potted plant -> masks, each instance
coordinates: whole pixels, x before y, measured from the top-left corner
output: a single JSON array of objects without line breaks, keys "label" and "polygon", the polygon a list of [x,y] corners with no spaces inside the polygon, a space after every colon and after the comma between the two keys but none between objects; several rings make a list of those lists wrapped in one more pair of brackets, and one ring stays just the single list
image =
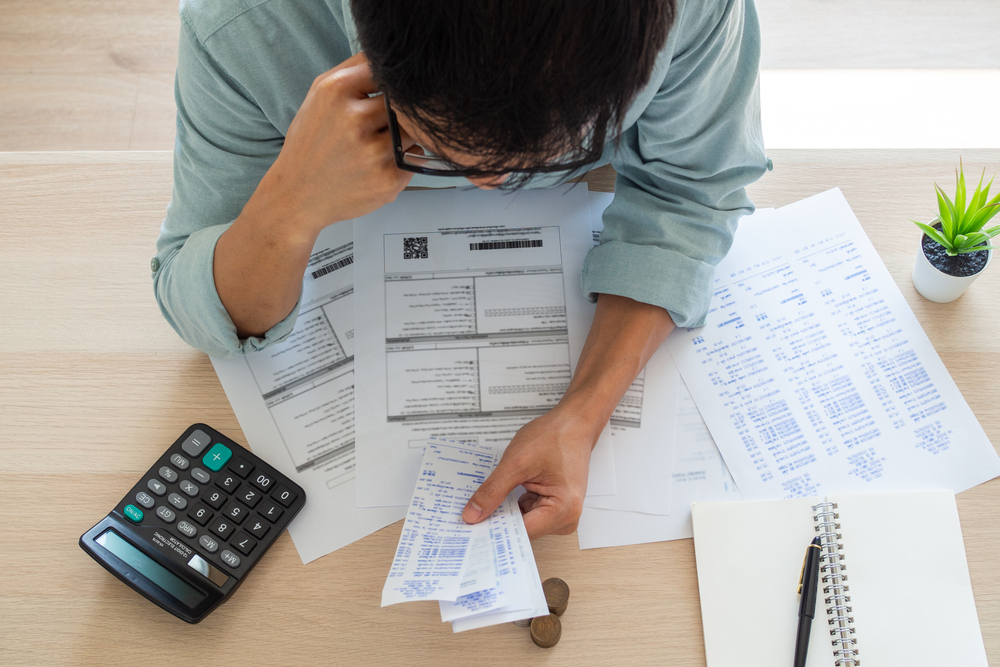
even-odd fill
[{"label": "potted plant", "polygon": [[993,179],[983,188],[985,169],[979,183],[971,197],[967,197],[964,168],[956,171],[956,190],[953,202],[936,183],[939,216],[929,224],[912,221],[924,232],[912,273],[913,285],[921,295],[934,302],[945,303],[958,299],[990,262],[994,248],[990,239],[1000,234],[1000,225],[984,230],[987,222],[1000,211],[1000,193],[988,201],[989,192]]}]

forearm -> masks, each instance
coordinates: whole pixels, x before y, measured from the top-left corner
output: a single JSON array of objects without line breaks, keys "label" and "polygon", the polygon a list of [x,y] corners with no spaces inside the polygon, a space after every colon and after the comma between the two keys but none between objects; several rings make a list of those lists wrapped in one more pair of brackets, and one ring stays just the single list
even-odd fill
[{"label": "forearm", "polygon": [[274,196],[270,196],[266,177],[231,227],[219,238],[215,251],[213,266],[216,289],[237,330],[240,339],[262,335],[289,314],[299,298],[303,275],[320,227],[297,224],[295,215]]},{"label": "forearm", "polygon": [[593,437],[591,447],[624,394],[655,351],[674,328],[674,324],[666,310],[660,307],[609,294],[600,294],[594,320],[583,349],[573,379],[558,406],[559,410],[575,416],[576,420],[584,422]]}]

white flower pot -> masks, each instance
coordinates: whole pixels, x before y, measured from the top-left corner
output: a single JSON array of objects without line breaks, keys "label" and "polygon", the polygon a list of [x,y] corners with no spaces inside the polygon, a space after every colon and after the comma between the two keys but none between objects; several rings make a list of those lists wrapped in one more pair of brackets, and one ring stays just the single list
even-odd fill
[{"label": "white flower pot", "polygon": [[924,254],[922,246],[923,234],[918,240],[918,250],[912,273],[912,282],[917,291],[924,297],[933,302],[944,303],[950,302],[960,297],[990,263],[994,251],[989,251],[986,264],[982,270],[973,275],[964,277],[958,277],[947,274],[934,267]]}]

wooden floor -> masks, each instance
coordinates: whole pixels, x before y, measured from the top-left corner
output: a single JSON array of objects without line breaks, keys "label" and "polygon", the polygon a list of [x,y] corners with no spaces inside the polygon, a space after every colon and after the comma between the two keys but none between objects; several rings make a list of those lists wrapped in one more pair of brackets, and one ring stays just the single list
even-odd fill
[{"label": "wooden floor", "polygon": [[[0,151],[107,150],[170,150],[173,146],[174,127],[173,74],[176,65],[179,24],[177,0],[0,0]],[[757,0],[763,31],[762,65],[765,69],[920,68],[1000,68],[1000,15],[996,0],[764,0]]]}]

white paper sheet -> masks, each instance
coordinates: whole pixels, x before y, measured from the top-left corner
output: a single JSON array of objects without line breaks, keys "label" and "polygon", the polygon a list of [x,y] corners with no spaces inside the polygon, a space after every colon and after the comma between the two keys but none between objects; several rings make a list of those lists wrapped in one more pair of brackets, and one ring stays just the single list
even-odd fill
[{"label": "white paper sheet", "polygon": [[[474,568],[479,579],[466,580],[466,571],[476,543],[484,544],[487,553],[493,549],[489,521],[468,525],[460,517],[468,500],[493,469],[495,453],[490,447],[473,448],[428,441],[394,559],[382,593],[381,606],[420,600],[455,600],[462,592],[464,582],[469,593],[497,586],[497,581],[493,572],[480,567]],[[486,585],[484,579],[492,579]]]},{"label": "white paper sheet", "polygon": [[288,529],[304,564],[340,548],[404,517],[406,508],[359,509],[355,505],[353,251],[352,223],[345,221],[327,228],[319,235],[303,280],[300,313],[289,338],[260,352],[232,359],[211,359],[252,451],[305,488],[308,500]]},{"label": "white paper sheet", "polygon": [[585,508],[578,527],[578,538],[581,549],[628,545],[687,538],[692,537],[691,502],[706,500],[740,500],[741,496],[691,396],[683,382],[679,382],[676,421],[676,432],[672,481],[671,508],[669,516]]},{"label": "white paper sheet", "polygon": [[[670,513],[674,440],[675,429],[674,422],[679,374],[668,352],[662,348],[656,352],[626,392],[611,417],[612,435],[615,451],[616,494],[599,496],[589,495],[585,500],[585,507],[665,515]],[[593,244],[597,246],[603,227],[602,214],[613,199],[613,193],[589,192]],[[651,410],[644,410],[644,404],[656,406]],[[591,304],[590,311],[592,320],[595,306]]]},{"label": "white paper sheet", "polygon": [[704,328],[675,331],[666,342],[745,499],[771,499],[823,495],[830,492],[946,489],[959,492],[1000,475],[1000,459],[869,241],[840,191],[832,190],[761,216],[742,219],[732,250],[717,267],[713,302]]},{"label": "white paper sheet", "polygon": [[[421,456],[420,445],[430,437],[504,448],[520,426],[556,405],[566,387],[589,326],[579,276],[591,236],[587,194],[583,187],[521,192],[514,194],[480,191],[403,192],[395,202],[355,222],[356,280],[356,318],[359,335],[356,345],[357,504],[364,507],[406,505]],[[588,491],[606,494],[615,492],[614,464],[610,433],[606,430],[593,453]]]}]

